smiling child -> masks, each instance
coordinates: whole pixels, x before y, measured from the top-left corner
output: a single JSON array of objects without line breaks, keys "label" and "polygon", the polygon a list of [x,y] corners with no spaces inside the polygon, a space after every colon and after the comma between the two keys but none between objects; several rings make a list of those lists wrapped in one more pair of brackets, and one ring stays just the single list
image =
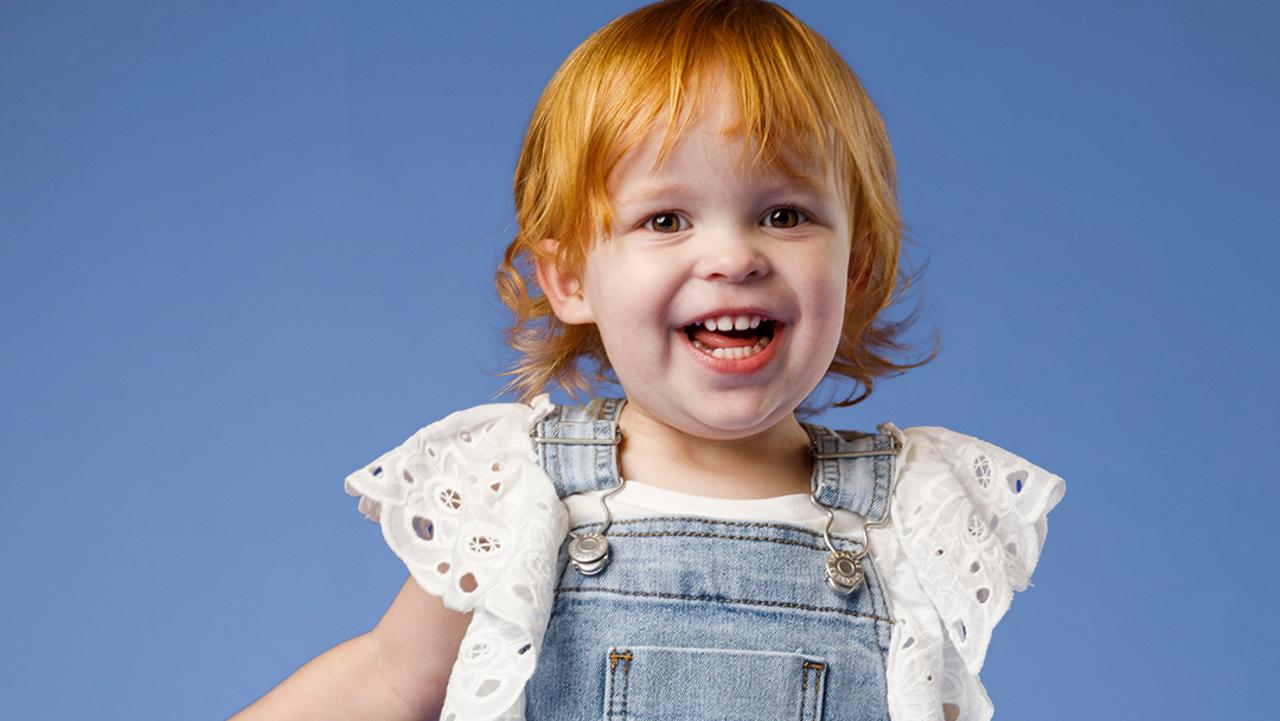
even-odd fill
[{"label": "smiling child", "polygon": [[[377,628],[316,658],[236,718],[624,719],[989,719],[993,709],[978,676],[992,630],[1037,564],[1049,512],[1063,496],[1062,479],[993,444],[937,426],[837,432],[797,416],[825,378],[852,380],[855,390],[840,405],[865,402],[876,380],[925,363],[893,361],[905,326],[880,317],[902,286],[898,262],[901,237],[892,154],[881,118],[850,68],[822,37],[775,4],[750,0],[677,0],[640,8],[597,31],[572,53],[548,84],[533,114],[515,175],[519,227],[497,276],[498,292],[515,315],[508,340],[519,355],[509,386],[518,402],[475,406],[441,419],[347,477],[345,486],[412,574]],[[553,405],[547,388],[594,392],[597,381],[614,381],[623,395],[587,397],[581,405]]]}]

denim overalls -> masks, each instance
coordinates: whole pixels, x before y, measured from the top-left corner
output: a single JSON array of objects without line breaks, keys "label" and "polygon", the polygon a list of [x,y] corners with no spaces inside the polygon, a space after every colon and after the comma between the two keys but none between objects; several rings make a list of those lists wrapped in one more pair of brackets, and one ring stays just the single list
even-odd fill
[{"label": "denim overalls", "polygon": [[[565,544],[560,549],[555,601],[533,677],[526,687],[526,718],[530,721],[669,721],[888,720],[885,669],[892,622],[881,580],[868,555],[860,559],[864,580],[851,594],[842,595],[829,588],[823,574],[829,551],[823,535],[798,525],[689,516],[663,516],[620,520],[607,527],[609,560],[601,573],[587,576],[570,563]],[[579,407],[559,406],[534,429],[539,461],[561,495],[618,487],[616,418],[623,401],[607,397]],[[896,449],[892,436],[833,431],[805,423],[816,450],[813,489],[821,504],[857,512],[871,525],[886,521]],[[863,551],[863,538],[830,537],[835,549]],[[600,529],[600,523],[571,528],[571,535]]]}]

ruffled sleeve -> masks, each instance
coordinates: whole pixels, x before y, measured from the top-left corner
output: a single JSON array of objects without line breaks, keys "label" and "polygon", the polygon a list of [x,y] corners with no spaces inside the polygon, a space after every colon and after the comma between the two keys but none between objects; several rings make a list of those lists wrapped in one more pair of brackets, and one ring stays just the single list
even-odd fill
[{"label": "ruffled sleeve", "polygon": [[1063,479],[1008,451],[982,440],[940,427],[916,427],[898,431],[903,442],[892,505],[892,547],[885,557],[893,566],[895,588],[890,590],[899,622],[890,655],[890,686],[897,691],[899,709],[912,708],[903,718],[936,718],[948,721],[991,718],[992,706],[978,677],[995,626],[1009,608],[1013,593],[1027,588],[1047,534],[1047,516],[1065,494]]},{"label": "ruffled sleeve", "polygon": [[448,608],[473,614],[450,677],[442,720],[520,718],[523,714],[523,687],[532,674],[550,613],[557,552],[567,532],[567,515],[551,482],[538,463],[530,432],[553,407],[545,394],[531,404],[488,404],[460,411],[421,429],[402,444],[345,478],[345,493],[360,497],[359,511],[380,525],[385,540],[424,590],[440,597]]}]

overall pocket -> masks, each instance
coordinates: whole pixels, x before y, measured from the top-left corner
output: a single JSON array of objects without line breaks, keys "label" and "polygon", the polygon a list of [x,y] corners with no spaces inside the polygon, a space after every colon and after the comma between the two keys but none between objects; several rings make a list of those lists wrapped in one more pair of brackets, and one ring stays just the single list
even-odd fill
[{"label": "overall pocket", "polygon": [[821,719],[826,669],[825,658],[800,653],[745,650],[640,646],[611,647],[607,652],[603,720],[611,721],[776,721],[780,719],[814,721]]}]

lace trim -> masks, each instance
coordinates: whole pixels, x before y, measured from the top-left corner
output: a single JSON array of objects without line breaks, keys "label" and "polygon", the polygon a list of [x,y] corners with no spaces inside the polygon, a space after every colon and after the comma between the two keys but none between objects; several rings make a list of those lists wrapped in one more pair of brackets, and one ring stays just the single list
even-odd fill
[{"label": "lace trim", "polygon": [[1008,609],[1014,592],[1027,588],[1047,533],[1047,515],[1064,495],[1063,479],[1007,451],[973,437],[938,427],[920,427],[899,431],[904,444],[892,509],[893,525],[878,532],[871,545],[884,574],[892,567],[893,582],[888,584],[891,606],[897,619],[891,643],[888,672],[890,711],[894,718],[951,720],[990,719],[993,707],[978,677],[994,627]]},{"label": "lace trim", "polygon": [[419,430],[405,442],[344,479],[345,493],[360,497],[359,511],[380,525],[388,546],[404,561],[414,579],[428,592],[441,597],[448,608],[474,614],[461,644],[449,681],[441,719],[517,719],[523,716],[525,683],[532,675],[550,615],[558,549],[567,532],[567,515],[551,482],[539,465],[529,432],[554,407],[545,394],[530,404],[489,404],[461,411]]},{"label": "lace trim", "polygon": [[[423,428],[399,446],[345,479],[345,492],[360,497],[359,511],[381,525],[384,538],[420,585],[455,610],[474,613],[451,674],[441,719],[522,720],[525,686],[535,667],[554,598],[556,558],[567,531],[567,514],[551,482],[539,465],[529,433],[553,407],[545,394],[531,404],[491,404],[464,410]],[[885,424],[902,442],[890,526],[869,531],[871,551],[885,582],[895,620],[887,668],[888,706],[893,719],[940,721],[988,721],[993,709],[978,676],[993,628],[1007,610],[1014,590],[1026,589],[1046,535],[1046,515],[1064,495],[1062,479],[996,446],[940,427],[899,428]]]}]

